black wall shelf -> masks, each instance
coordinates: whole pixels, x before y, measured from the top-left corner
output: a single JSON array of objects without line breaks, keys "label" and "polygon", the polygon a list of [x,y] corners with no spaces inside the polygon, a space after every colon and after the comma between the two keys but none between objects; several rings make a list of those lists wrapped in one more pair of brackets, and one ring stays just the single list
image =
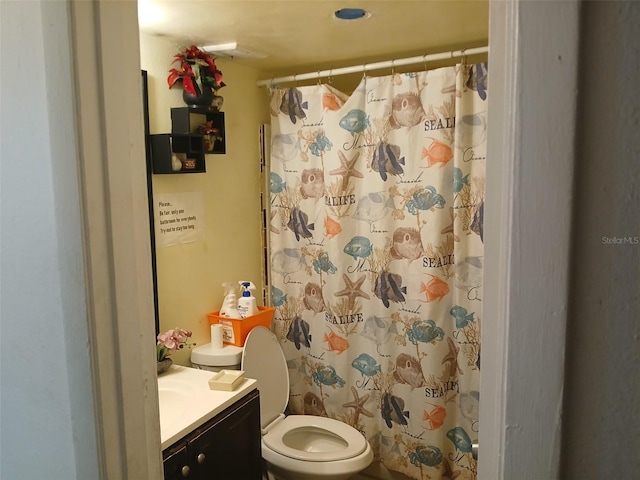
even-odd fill
[{"label": "black wall shelf", "polygon": [[[189,134],[198,134],[203,135],[206,128],[214,128],[218,130],[217,134],[219,138],[212,144],[212,148],[205,149],[206,154],[224,154],[226,151],[224,113],[210,109],[206,107],[179,107],[181,108],[171,108],[172,133]],[[207,144],[205,137],[205,148]]]},{"label": "black wall shelf", "polygon": [[[159,174],[194,173],[201,173],[206,171],[203,139],[201,135],[178,134],[156,134],[150,136],[151,142],[151,148],[153,163],[153,174]],[[180,161],[181,165],[173,165],[174,160],[173,155]]]},{"label": "black wall shelf", "polygon": [[[171,109],[172,132],[168,134],[158,134],[150,135],[150,145],[153,173],[158,174],[206,173],[205,155],[212,154],[226,154],[226,148],[224,122],[224,113],[205,107],[180,107]],[[215,134],[209,134],[210,129],[216,129]]]}]

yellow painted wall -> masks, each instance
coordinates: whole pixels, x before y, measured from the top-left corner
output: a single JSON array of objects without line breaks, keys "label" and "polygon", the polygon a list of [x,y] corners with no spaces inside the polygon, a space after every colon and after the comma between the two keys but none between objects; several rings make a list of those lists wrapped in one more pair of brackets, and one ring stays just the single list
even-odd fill
[{"label": "yellow painted wall", "polygon": [[[153,175],[153,193],[203,192],[204,201],[205,240],[201,241],[156,248],[157,263],[160,331],[176,327],[193,331],[193,340],[200,345],[209,342],[209,329],[206,313],[220,308],[223,297],[223,282],[245,280],[252,280],[257,287],[256,297],[260,306],[262,288],[260,190],[262,183],[259,166],[259,125],[270,122],[267,93],[264,88],[258,88],[255,83],[260,77],[260,71],[239,64],[230,59],[218,58],[215,63],[223,73],[226,86],[218,92],[226,99],[221,110],[225,113],[226,154],[206,155],[206,173]],[[166,79],[173,57],[185,45],[178,45],[167,39],[140,34],[141,67],[148,75],[150,134],[171,132],[170,108],[184,106],[180,85],[168,90]],[[189,352],[185,350],[172,355],[175,363],[189,366]]]}]

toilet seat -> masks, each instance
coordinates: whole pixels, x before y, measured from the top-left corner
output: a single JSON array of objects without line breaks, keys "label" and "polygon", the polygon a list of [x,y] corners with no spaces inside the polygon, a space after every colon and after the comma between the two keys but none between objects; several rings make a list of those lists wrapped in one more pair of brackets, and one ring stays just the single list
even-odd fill
[{"label": "toilet seat", "polygon": [[[308,415],[291,415],[276,423],[263,437],[263,444],[275,452],[290,458],[312,462],[338,461],[358,456],[366,450],[367,442],[361,433],[345,423],[330,418]],[[306,435],[307,442],[296,448],[286,443],[294,444],[287,438],[295,435],[299,432]]]},{"label": "toilet seat", "polygon": [[[267,327],[257,326],[250,331],[245,341],[241,367],[247,377],[256,379],[260,395],[261,422],[264,446],[276,453],[293,459],[312,462],[326,462],[343,460],[353,458],[363,453],[369,444],[359,431],[349,425],[331,418],[309,415],[292,415],[282,418],[289,399],[289,375],[284,353],[275,335]],[[292,447],[296,443],[298,448]]]}]

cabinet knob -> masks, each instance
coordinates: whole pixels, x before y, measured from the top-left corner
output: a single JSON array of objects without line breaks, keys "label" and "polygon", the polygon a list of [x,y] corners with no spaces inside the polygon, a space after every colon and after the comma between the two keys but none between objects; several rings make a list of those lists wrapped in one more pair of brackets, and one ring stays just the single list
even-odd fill
[{"label": "cabinet knob", "polygon": [[206,458],[204,454],[202,453],[200,453],[197,457],[197,461],[199,464],[203,464],[204,463]]},{"label": "cabinet knob", "polygon": [[182,467],[181,472],[182,476],[185,477],[189,476],[190,472],[190,469],[188,465],[186,465]]}]

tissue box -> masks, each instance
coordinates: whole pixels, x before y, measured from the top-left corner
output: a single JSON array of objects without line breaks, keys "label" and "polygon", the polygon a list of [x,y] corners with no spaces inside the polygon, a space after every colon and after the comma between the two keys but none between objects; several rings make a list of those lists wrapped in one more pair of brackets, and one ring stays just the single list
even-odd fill
[{"label": "tissue box", "polygon": [[219,311],[213,312],[208,314],[209,323],[212,324],[218,323],[223,325],[223,343],[242,347],[250,330],[257,326],[263,326],[270,328],[275,309],[271,307],[264,307],[258,306],[259,313],[242,319],[236,319],[219,316]]}]

